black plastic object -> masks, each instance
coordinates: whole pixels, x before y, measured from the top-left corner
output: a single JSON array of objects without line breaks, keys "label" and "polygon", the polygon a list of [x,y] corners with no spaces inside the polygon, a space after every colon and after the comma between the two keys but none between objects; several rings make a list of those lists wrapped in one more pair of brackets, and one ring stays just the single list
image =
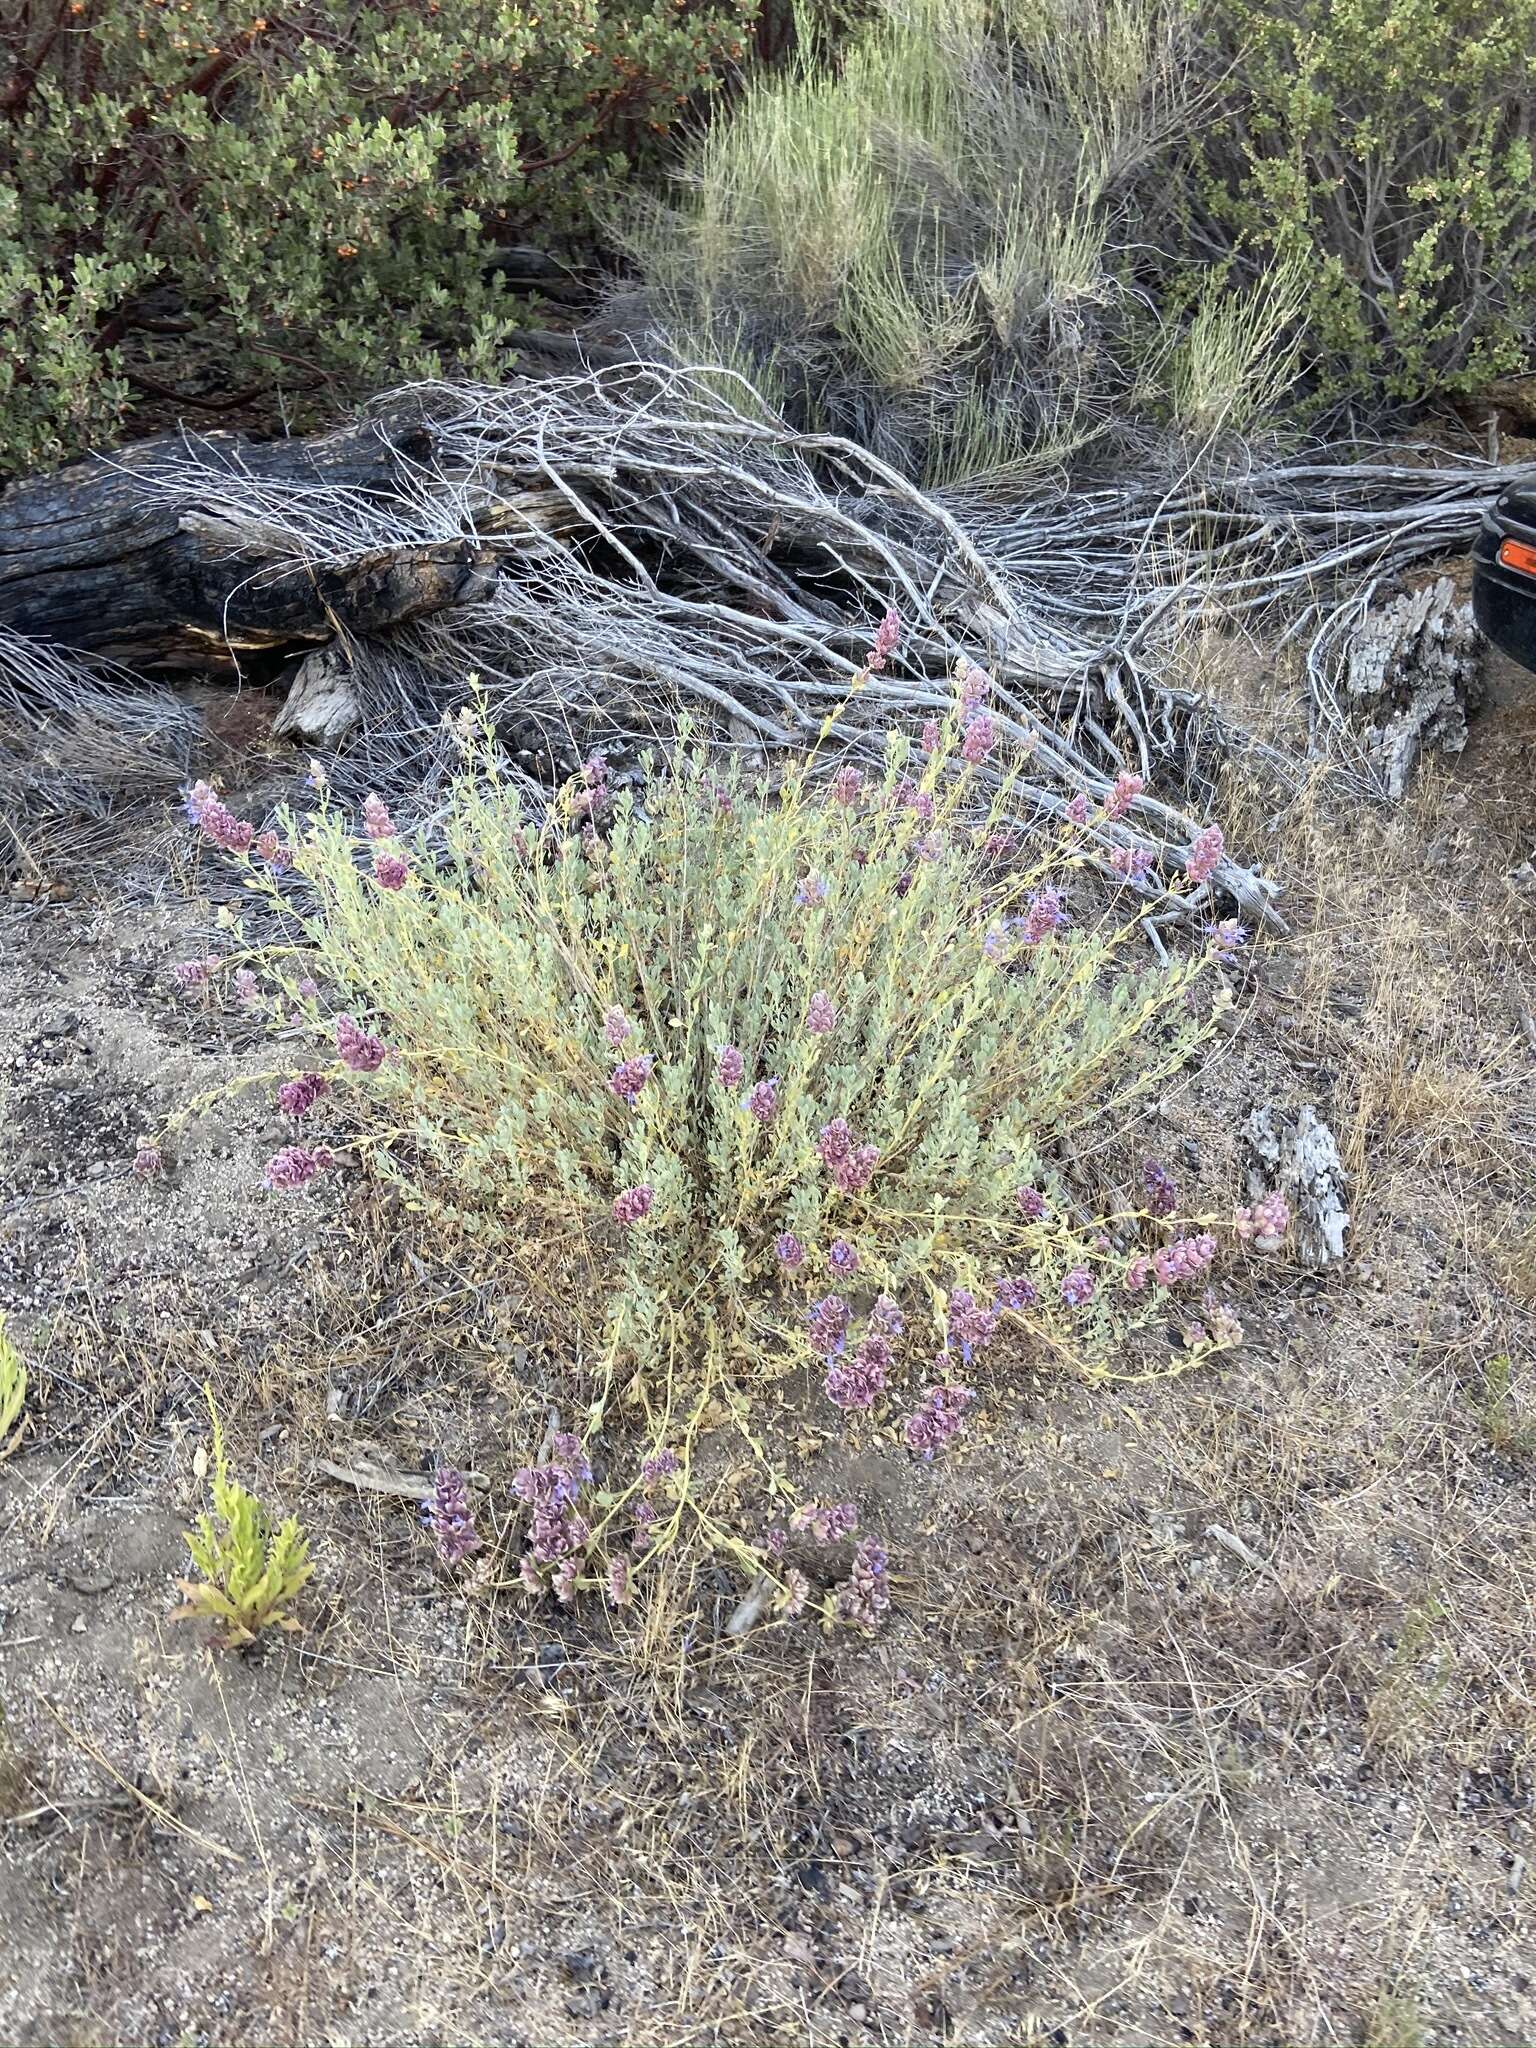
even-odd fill
[{"label": "black plastic object", "polygon": [[1473,549],[1472,595],[1475,621],[1491,642],[1523,667],[1536,673],[1536,574],[1498,561],[1499,548],[1509,539],[1536,550],[1536,476],[1506,488],[1483,521]]}]

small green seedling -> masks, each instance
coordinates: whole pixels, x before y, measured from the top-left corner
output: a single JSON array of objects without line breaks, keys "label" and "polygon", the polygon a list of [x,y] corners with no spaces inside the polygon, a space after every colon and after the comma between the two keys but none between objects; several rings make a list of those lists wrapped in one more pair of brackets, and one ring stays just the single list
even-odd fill
[{"label": "small green seedling", "polygon": [[231,1648],[249,1645],[268,1624],[295,1632],[300,1625],[285,1611],[312,1573],[307,1538],[297,1518],[289,1516],[274,1533],[269,1515],[259,1502],[230,1475],[224,1449],[221,1424],[209,1389],[205,1387],[213,1434],[212,1516],[204,1514],[186,1538],[194,1563],[203,1576],[200,1582],[179,1581],[187,1602],[171,1618],[206,1617],[224,1624],[224,1643]]},{"label": "small green seedling", "polygon": [[21,1416],[27,1385],[27,1374],[19,1350],[5,1335],[4,1316],[0,1316],[0,1458],[6,1457],[19,1439],[19,1434],[13,1436]]}]

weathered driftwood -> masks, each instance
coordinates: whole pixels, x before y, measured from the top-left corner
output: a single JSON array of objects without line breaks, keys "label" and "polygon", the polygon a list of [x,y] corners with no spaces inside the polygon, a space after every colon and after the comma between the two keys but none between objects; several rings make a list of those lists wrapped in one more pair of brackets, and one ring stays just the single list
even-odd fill
[{"label": "weathered driftwood", "polygon": [[315,437],[255,443],[233,434],[156,440],[13,486],[0,497],[0,624],[33,641],[156,669],[228,670],[242,653],[383,630],[484,594],[495,574],[490,553],[463,535],[422,544],[359,550],[344,562],[296,562],[290,540],[231,522],[192,491],[179,500],[152,486],[165,464],[196,458],[213,500],[223,481],[237,477],[287,493],[346,494],[362,506],[388,504],[406,488],[407,472],[432,458],[431,434],[420,423],[382,418]]},{"label": "weathered driftwood", "polygon": [[1458,603],[1451,579],[1442,577],[1365,614],[1346,645],[1342,693],[1353,721],[1360,726],[1366,757],[1376,767],[1387,795],[1395,800],[1404,794],[1420,756],[1430,746],[1458,754],[1468,742],[1467,714],[1481,702],[1481,638],[1468,604]]},{"label": "weathered driftwood", "polygon": [[1304,1264],[1316,1269],[1342,1261],[1346,1255],[1345,1238],[1350,1226],[1345,1175],[1333,1134],[1309,1103],[1292,1114],[1261,1104],[1248,1118],[1243,1135],[1251,1157],[1248,1177],[1250,1200],[1277,1189],[1290,1202],[1295,1224],[1297,1249]]}]

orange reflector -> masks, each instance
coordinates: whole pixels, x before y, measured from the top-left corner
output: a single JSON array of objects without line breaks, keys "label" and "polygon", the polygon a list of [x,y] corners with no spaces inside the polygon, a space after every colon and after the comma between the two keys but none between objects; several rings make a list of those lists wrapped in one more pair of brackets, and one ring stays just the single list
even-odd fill
[{"label": "orange reflector", "polygon": [[1536,577],[1536,547],[1506,538],[1498,549],[1497,559],[1500,564]]}]

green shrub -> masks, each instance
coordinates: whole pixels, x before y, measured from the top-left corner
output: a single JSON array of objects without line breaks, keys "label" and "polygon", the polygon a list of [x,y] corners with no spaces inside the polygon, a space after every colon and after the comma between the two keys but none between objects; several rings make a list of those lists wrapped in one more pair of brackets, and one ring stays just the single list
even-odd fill
[{"label": "green shrub", "polygon": [[[1247,296],[1237,317],[1219,302],[1199,322],[1168,319],[1167,263],[1157,252],[1190,156],[1183,86],[1188,57],[1184,0],[881,0],[836,49],[808,31],[787,68],[757,76],[726,118],[712,125],[682,168],[673,204],[637,201],[628,238],[653,307],[681,354],[748,372],[797,418],[849,433],[932,483],[1012,475],[1062,464],[1087,447],[1123,450],[1172,425],[1175,441],[1244,424],[1285,382],[1284,334],[1295,313],[1294,280],[1284,271]],[[1200,300],[1201,269],[1184,252],[1176,265],[1183,304]],[[1220,358],[1214,375],[1199,357],[1214,341]]]},{"label": "green shrub", "polygon": [[1536,330],[1536,191],[1530,135],[1536,111],[1536,0],[1220,0],[1211,17],[1221,68],[1221,112],[1204,145],[1215,219],[1250,251],[1309,264],[1308,351],[1317,401],[1369,414],[1386,400],[1416,404],[1440,391],[1463,391],[1530,363]]},{"label": "green shrub", "polygon": [[360,0],[302,6],[267,19],[222,0],[49,0],[0,24],[0,102],[0,466],[47,462],[113,433],[134,395],[163,388],[218,401],[244,386],[337,394],[355,385],[438,371],[446,362],[489,372],[508,346],[518,310],[487,263],[496,245],[535,223],[541,238],[582,236],[621,180],[729,56],[752,9],[742,0],[691,10],[668,0],[558,0],[541,10],[509,0],[411,0],[385,8]]},{"label": "green shrub", "polygon": [[[1205,951],[1156,965],[1140,929],[1157,896],[1131,888],[1110,909],[1095,908],[1086,796],[1070,822],[1023,843],[1005,826],[1019,801],[1009,772],[985,800],[978,767],[998,738],[990,714],[964,701],[922,736],[892,735],[882,772],[791,762],[762,780],[687,752],[616,796],[595,764],[538,826],[479,745],[444,801],[432,844],[400,841],[383,804],[369,800],[364,832],[330,805],[261,839],[200,787],[190,805],[207,838],[236,852],[295,943],[195,964],[198,984],[230,970],[284,1029],[306,1020],[325,1049],[280,1094],[279,1107],[303,1119],[336,1083],[355,1085],[348,1141],[423,1219],[517,1277],[566,1360],[579,1433],[605,1439],[612,1477],[582,1554],[600,1557],[641,1484],[622,1464],[645,1450],[681,1461],[667,1540],[696,1525],[755,1569],[764,1562],[685,1481],[721,1430],[748,1446],[767,1497],[792,1497],[767,1427],[786,1374],[813,1375],[805,1393],[823,1426],[878,1430],[921,1450],[924,1387],[967,1371],[1001,1324],[1044,1361],[1115,1378],[1177,1369],[1236,1339],[1235,1321],[1216,1305],[1170,1369],[1162,1333],[1218,1250],[1206,1221],[1180,1225],[1166,1176],[1150,1209],[1114,1190],[1102,1163],[1124,1144],[1137,1105],[1191,1060],[1228,996]],[[302,1189],[333,1157],[306,1137],[268,1163],[270,1188]],[[1269,1210],[1236,1229],[1263,1249],[1282,1225]],[[575,1449],[562,1462],[567,1503],[581,1476]],[[1129,777],[1107,800],[1113,817],[1140,785]],[[1154,1321],[1160,1335],[1149,1360],[1133,1333]]]}]

